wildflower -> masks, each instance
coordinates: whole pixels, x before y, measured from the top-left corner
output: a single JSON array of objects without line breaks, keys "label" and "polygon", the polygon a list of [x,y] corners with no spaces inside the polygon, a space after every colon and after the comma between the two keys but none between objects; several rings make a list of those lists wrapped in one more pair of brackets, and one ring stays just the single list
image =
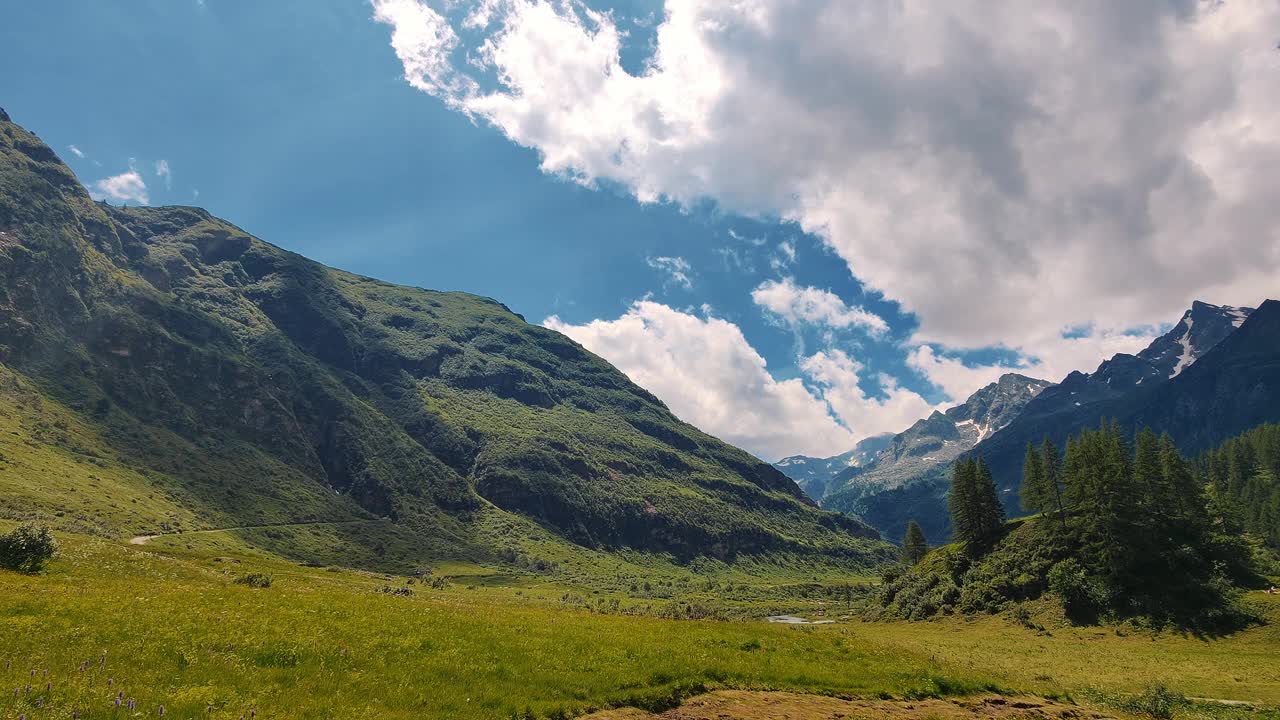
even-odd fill
[{"label": "wildflower", "polygon": [[117,708],[121,707],[122,703],[122,702],[120,697],[116,697],[114,700],[114,706]]},{"label": "wildflower", "polygon": [[129,710],[134,710],[136,706],[136,703],[134,699],[130,699],[127,704]]},{"label": "wildflower", "polygon": [[208,705],[206,709],[206,712],[211,713],[213,708],[212,707],[211,705]]},{"label": "wildflower", "polygon": [[159,707],[159,716],[163,718],[165,711],[165,709],[163,704],[162,703]]},{"label": "wildflower", "polygon": [[119,691],[117,697],[123,699],[123,690]]},{"label": "wildflower", "polygon": [[47,682],[46,685],[46,692],[50,692],[51,690],[51,682]]},{"label": "wildflower", "polygon": [[107,681],[108,686],[112,686],[113,684],[113,678],[109,677]]}]

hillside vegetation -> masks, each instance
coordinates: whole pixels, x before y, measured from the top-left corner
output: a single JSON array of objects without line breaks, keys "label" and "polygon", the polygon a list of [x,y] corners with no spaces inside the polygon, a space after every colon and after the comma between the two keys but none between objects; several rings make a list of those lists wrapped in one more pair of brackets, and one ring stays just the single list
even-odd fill
[{"label": "hillside vegetation", "polygon": [[280,528],[258,536],[264,546],[300,560],[409,568],[426,558],[450,557],[548,565],[530,553],[563,553],[571,547],[655,553],[685,564],[701,557],[724,562],[767,555],[859,568],[879,563],[891,549],[861,522],[817,509],[787,477],[755,458],[677,420],[662,403],[600,359],[558,333],[529,324],[495,300],[469,295],[396,286],[332,269],[270,245],[197,208],[119,208],[95,202],[49,148],[6,117],[0,118],[0,485],[0,516],[45,520],[63,528],[114,537],[210,528]]},{"label": "hillside vegetation", "polygon": [[1006,525],[992,475],[981,460],[961,460],[954,470],[951,508],[957,543],[933,551],[906,572],[890,575],[872,615],[919,619],[938,614],[996,612],[1049,593],[1071,619],[1091,623],[1102,617],[1139,620],[1157,627],[1172,625],[1213,632],[1235,630],[1253,619],[1235,603],[1241,587],[1256,587],[1262,582],[1254,553],[1230,510],[1217,500],[1211,483],[1180,455],[1172,440],[1143,430],[1130,447],[1115,423],[1072,437],[1061,457],[1051,441],[1027,448],[1022,495],[1025,506],[1039,515]]}]

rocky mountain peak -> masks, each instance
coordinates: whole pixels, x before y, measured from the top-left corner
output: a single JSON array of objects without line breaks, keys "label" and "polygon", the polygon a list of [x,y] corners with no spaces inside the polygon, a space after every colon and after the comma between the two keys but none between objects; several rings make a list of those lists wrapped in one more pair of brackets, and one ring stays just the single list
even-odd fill
[{"label": "rocky mountain peak", "polygon": [[1177,376],[1188,366],[1241,325],[1253,311],[1253,308],[1215,305],[1201,301],[1194,301],[1192,305],[1169,332],[1159,338],[1137,355],[1138,359],[1145,361],[1151,368],[1149,375],[1165,379]]}]

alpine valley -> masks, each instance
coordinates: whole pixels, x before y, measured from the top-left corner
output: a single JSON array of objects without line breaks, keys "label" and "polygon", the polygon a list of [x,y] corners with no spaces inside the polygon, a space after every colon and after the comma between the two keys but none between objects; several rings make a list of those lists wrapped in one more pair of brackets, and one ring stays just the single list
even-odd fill
[{"label": "alpine valley", "polygon": [[[1258,299],[1257,309],[1197,303],[1149,348],[1053,383],[1011,372],[954,406],[829,458],[791,456],[772,465],[679,419],[658,397],[564,334],[530,323],[495,298],[401,286],[329,267],[264,241],[196,206],[125,206],[95,199],[49,144],[0,113],[0,719],[19,720],[157,718],[436,718],[538,720],[829,720],[862,716],[900,720],[1274,720],[1280,717],[1280,597],[1266,589],[1280,578],[1280,301]],[[873,321],[818,294],[811,308],[851,325]],[[389,9],[434,17],[425,3],[406,2]],[[664,256],[648,265],[682,274],[688,267]]]}]

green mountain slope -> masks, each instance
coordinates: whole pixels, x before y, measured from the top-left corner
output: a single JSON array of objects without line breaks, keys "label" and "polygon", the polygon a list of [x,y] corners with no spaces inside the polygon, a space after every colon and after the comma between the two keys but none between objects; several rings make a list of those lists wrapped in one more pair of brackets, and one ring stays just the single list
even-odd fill
[{"label": "green mountain slope", "polygon": [[0,513],[10,517],[57,517],[111,535],[153,532],[166,527],[230,527],[321,522],[329,529],[312,545],[330,561],[337,542],[351,558],[497,555],[494,527],[525,534],[534,522],[558,538],[586,547],[668,553],[678,559],[792,553],[856,564],[883,558],[886,547],[867,526],[816,508],[787,477],[757,459],[677,420],[664,405],[611,366],[558,333],[529,324],[498,302],[482,297],[401,287],[334,270],[256,239],[196,208],[117,208],[95,202],[49,148],[0,113],[0,423],[9,433],[0,443]]}]

